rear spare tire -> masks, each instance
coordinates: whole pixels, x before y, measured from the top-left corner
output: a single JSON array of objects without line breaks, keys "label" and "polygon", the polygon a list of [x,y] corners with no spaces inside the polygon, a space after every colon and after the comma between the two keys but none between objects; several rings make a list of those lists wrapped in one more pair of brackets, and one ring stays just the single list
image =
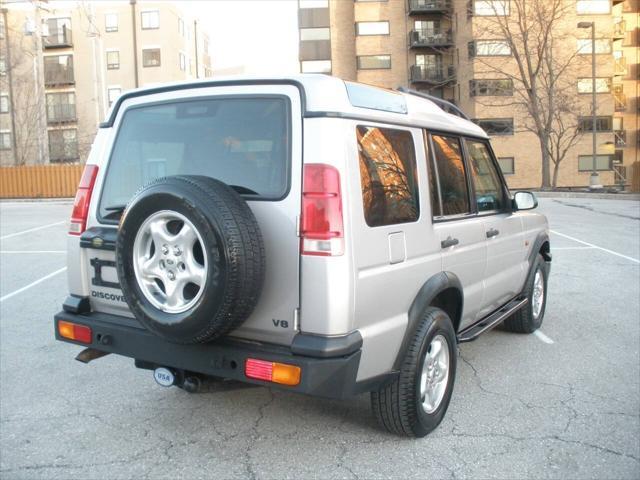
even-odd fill
[{"label": "rear spare tire", "polygon": [[147,329],[171,342],[182,343],[200,343],[210,341],[235,329],[251,314],[259,299],[265,275],[264,245],[258,224],[249,206],[231,187],[213,178],[198,176],[175,176],[160,178],[141,188],[127,206],[121,220],[116,245],[116,260],[118,276],[124,296],[133,314]]}]

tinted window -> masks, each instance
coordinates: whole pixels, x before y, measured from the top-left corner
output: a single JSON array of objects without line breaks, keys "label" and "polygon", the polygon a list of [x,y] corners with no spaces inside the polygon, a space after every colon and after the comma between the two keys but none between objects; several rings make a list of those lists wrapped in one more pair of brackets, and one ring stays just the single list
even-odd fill
[{"label": "tinted window", "polygon": [[465,169],[460,142],[457,138],[438,135],[432,135],[433,149],[433,153],[436,163],[442,202],[442,215],[454,215],[470,213],[470,209],[466,179]]},{"label": "tinted window", "polygon": [[419,202],[414,144],[411,132],[392,129],[358,126],[357,133],[362,192],[365,218],[368,226],[377,226],[417,221],[419,214]]},{"label": "tinted window", "polygon": [[[433,162],[434,162],[433,156],[428,153],[427,156],[427,161],[430,189],[431,208],[432,216],[435,217],[442,216],[442,212],[440,203],[440,199],[437,181],[437,178]],[[426,151],[429,152],[431,148],[428,140],[428,136],[425,134]]]},{"label": "tinted window", "polygon": [[108,218],[106,207],[126,204],[137,189],[159,177],[184,174],[193,175],[204,175],[218,179],[232,186],[240,193],[249,198],[278,199],[286,193],[288,186],[289,153],[288,144],[289,117],[287,100],[281,98],[223,98],[169,103],[130,109],[125,113],[113,148],[100,204],[100,215]]},{"label": "tinted window", "polygon": [[501,210],[505,207],[504,189],[503,191],[501,180],[492,160],[490,152],[486,144],[478,141],[466,140],[467,149],[469,153],[469,166],[474,184],[477,208],[479,212],[495,210]]}]

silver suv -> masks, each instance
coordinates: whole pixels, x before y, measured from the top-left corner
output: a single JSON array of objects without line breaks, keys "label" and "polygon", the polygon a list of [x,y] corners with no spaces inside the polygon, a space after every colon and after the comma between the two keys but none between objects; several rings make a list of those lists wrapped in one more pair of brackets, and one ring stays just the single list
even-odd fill
[{"label": "silver suv", "polygon": [[68,239],[68,276],[70,295],[55,318],[56,339],[87,347],[77,357],[86,363],[111,352],[133,358],[137,367],[153,370],[157,382],[195,392],[204,381],[239,381],[336,399],[370,391],[375,415],[385,428],[400,435],[424,436],[441,422],[450,402],[456,370],[457,346],[500,324],[513,332],[532,333],[543,322],[551,257],[546,217],[531,212],[538,204],[530,192],[509,193],[485,133],[451,104],[414,92],[385,90],[321,75],[302,75],[284,79],[239,78],[177,84],[132,91],[118,98],[98,132],[75,198]]}]

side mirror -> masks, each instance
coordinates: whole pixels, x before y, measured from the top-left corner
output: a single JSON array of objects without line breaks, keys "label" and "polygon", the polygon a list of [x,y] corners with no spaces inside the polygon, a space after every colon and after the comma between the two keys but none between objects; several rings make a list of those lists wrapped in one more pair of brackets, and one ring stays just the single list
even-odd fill
[{"label": "side mirror", "polygon": [[535,208],[539,205],[536,197],[534,193],[527,191],[518,191],[514,194],[513,205],[515,210],[530,210]]}]

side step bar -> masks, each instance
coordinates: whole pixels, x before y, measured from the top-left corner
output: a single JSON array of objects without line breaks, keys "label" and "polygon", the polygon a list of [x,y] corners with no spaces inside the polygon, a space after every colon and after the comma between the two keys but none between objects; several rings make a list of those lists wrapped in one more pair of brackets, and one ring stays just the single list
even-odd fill
[{"label": "side step bar", "polygon": [[516,298],[511,301],[498,310],[462,331],[458,333],[457,337],[458,343],[470,342],[474,340],[483,333],[493,328],[509,316],[527,304],[529,300],[526,298]]}]

